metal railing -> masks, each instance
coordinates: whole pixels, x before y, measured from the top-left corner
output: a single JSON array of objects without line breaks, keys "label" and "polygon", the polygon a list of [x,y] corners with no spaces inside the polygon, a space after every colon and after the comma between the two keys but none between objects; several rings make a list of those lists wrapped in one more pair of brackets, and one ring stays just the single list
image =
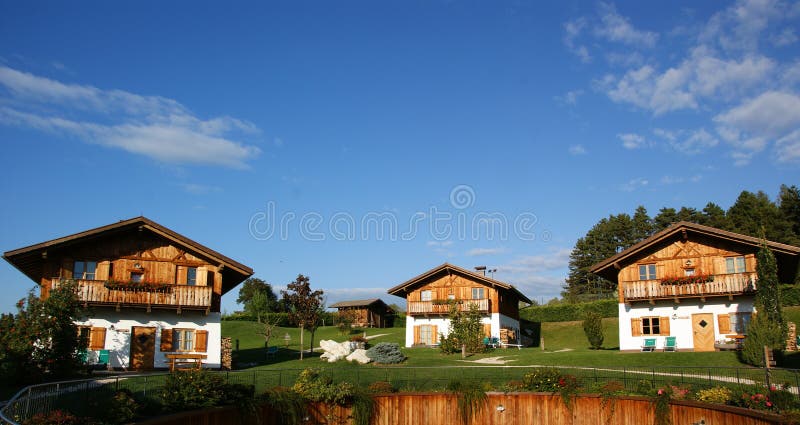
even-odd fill
[{"label": "metal railing", "polygon": [[[744,367],[632,367],[614,368],[558,366],[562,373],[575,376],[587,392],[597,391],[604,384],[614,381],[620,383],[628,392],[668,385],[690,386],[694,389],[722,386],[750,386],[783,385],[796,396],[800,395],[800,369],[764,369]],[[57,382],[34,385],[21,389],[0,411],[0,418],[8,424],[17,425],[39,413],[44,414],[57,409],[66,410],[78,416],[89,414],[99,408],[105,408],[102,403],[119,390],[126,390],[139,399],[158,396],[163,388],[168,373],[139,375],[122,375],[96,379]],[[327,367],[320,372],[337,382],[347,381],[358,387],[366,387],[377,381],[388,382],[399,391],[421,391],[442,390],[450,381],[475,382],[501,390],[511,381],[521,381],[525,375],[538,367],[532,366],[506,366],[499,366],[371,367]],[[292,386],[303,369],[260,369],[249,371],[213,372],[222,375],[227,383],[253,385],[257,394],[274,387]]]}]

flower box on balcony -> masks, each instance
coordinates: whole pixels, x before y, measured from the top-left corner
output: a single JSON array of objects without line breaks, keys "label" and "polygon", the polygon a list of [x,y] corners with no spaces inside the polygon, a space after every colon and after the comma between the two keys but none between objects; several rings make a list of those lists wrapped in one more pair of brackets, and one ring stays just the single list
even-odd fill
[{"label": "flower box on balcony", "polygon": [[131,281],[129,282],[107,281],[103,284],[107,289],[112,290],[127,291],[144,292],[167,293],[172,292],[173,285],[169,284],[157,284],[141,282],[135,282]]},{"label": "flower box on balcony", "polygon": [[700,284],[714,281],[714,275],[706,274],[700,274],[692,276],[667,277],[660,279],[660,284],[665,286],[674,285]]}]

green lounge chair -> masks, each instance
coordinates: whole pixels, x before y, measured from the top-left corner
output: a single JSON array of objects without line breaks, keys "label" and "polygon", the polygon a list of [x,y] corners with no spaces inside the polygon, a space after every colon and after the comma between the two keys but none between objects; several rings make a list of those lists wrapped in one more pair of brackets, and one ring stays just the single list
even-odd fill
[{"label": "green lounge chair", "polygon": [[645,351],[653,352],[655,350],[656,346],[656,338],[645,338],[643,342],[642,349],[643,353]]},{"label": "green lounge chair", "polygon": [[669,337],[665,337],[665,341],[663,349],[664,352],[669,351],[676,352],[676,337],[674,336],[667,336]]}]

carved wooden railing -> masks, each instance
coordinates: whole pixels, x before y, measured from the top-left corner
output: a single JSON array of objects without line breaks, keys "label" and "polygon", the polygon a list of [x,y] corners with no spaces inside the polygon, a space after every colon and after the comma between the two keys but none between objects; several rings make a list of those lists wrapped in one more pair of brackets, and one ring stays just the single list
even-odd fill
[{"label": "carved wooden railing", "polygon": [[[80,300],[88,304],[121,305],[133,305],[163,307],[210,308],[212,299],[212,287],[208,286],[173,285],[161,285],[150,288],[146,285],[136,286],[128,286],[117,284],[109,284],[104,281],[75,279],[77,293]],[[51,282],[51,289],[58,287],[63,279],[53,278]]]},{"label": "carved wooden railing", "polygon": [[625,302],[639,300],[698,298],[713,296],[731,296],[755,292],[757,277],[755,273],[714,274],[712,281],[701,283],[691,283],[676,285],[663,285],[660,280],[623,281],[619,284]]},{"label": "carved wooden railing", "polygon": [[447,315],[450,311],[451,305],[455,305],[459,311],[469,311],[471,305],[476,305],[479,312],[486,313],[490,312],[490,299],[471,299],[467,300],[449,300],[446,302],[422,301],[408,301],[408,305],[407,314],[442,314]]}]

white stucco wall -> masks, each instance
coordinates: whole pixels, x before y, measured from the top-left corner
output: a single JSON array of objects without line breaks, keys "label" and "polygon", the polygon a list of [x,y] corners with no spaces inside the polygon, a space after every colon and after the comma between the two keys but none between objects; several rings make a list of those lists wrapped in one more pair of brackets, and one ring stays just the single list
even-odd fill
[{"label": "white stucco wall", "polygon": [[[414,340],[414,326],[425,325],[433,325],[437,326],[437,332],[446,336],[449,332],[449,319],[445,317],[430,318],[407,316],[406,317],[406,330],[405,347],[412,347]],[[489,316],[482,317],[482,323],[491,325],[491,333],[493,337],[499,337],[501,328],[512,328],[519,336],[519,321],[498,313],[494,313]]]},{"label": "white stucco wall", "polygon": [[[714,318],[713,328],[715,341],[725,339],[724,335],[720,334],[717,315],[733,313],[747,313],[753,311],[753,296],[736,297],[732,302],[722,297],[709,299],[704,304],[698,299],[682,299],[679,304],[668,301],[657,302],[653,305],[646,303],[635,303],[629,306],[619,303],[619,330],[620,350],[640,351],[644,338],[653,338],[650,336],[632,337],[631,319],[651,316],[670,317],[670,336],[675,336],[678,350],[694,350],[694,336],[692,326],[692,314],[703,313],[712,313]],[[659,348],[663,347],[663,336],[657,342]]]},{"label": "white stucco wall", "polygon": [[[124,310],[120,312],[113,310],[96,308],[94,316],[84,321],[77,322],[78,325],[106,328],[105,349],[109,350],[109,362],[111,367],[127,369],[130,365],[130,341],[133,326],[156,327],[156,333],[154,363],[155,368],[169,367],[165,357],[160,350],[162,328],[172,329],[176,328],[202,330],[208,331],[208,342],[204,367],[215,368],[220,368],[220,346],[221,336],[220,313],[210,313],[206,316],[203,312],[191,311],[184,311],[179,315],[175,311],[157,310],[147,313],[143,310]],[[90,359],[96,359],[97,351],[90,353]],[[113,324],[114,330],[110,329]]]}]

